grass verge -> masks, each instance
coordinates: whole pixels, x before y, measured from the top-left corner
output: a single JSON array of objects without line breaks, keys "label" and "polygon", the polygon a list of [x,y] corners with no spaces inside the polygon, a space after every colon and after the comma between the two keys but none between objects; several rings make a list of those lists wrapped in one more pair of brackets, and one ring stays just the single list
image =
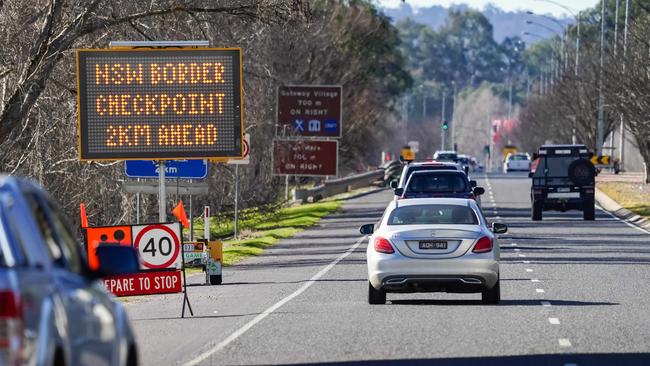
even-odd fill
[{"label": "grass verge", "polygon": [[650,185],[627,182],[598,182],[598,188],[623,207],[633,212],[638,215],[650,218]]},{"label": "grass verge", "polygon": [[[342,205],[342,200],[332,200],[290,207],[284,207],[268,212],[264,212],[253,209],[246,212],[240,224],[240,240],[224,240],[223,264],[227,266],[238,262],[250,256],[260,255],[264,249],[274,244],[281,239],[291,237],[306,228],[316,225],[321,218],[337,211]],[[232,222],[217,219],[212,222],[210,230],[212,237],[223,238],[232,234]],[[203,223],[196,220],[195,228],[199,233],[203,231]]]}]

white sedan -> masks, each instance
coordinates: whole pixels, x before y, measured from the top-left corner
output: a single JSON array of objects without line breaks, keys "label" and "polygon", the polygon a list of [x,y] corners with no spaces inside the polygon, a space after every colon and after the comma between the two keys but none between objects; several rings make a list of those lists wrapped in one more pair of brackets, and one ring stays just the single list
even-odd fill
[{"label": "white sedan", "polygon": [[503,172],[506,173],[513,171],[530,171],[531,161],[530,156],[526,153],[509,153],[504,160],[503,168]]},{"label": "white sedan", "polygon": [[378,226],[371,224],[363,225],[360,230],[362,234],[370,235],[367,251],[367,258],[369,285],[368,300],[370,304],[385,304],[387,292],[420,292],[481,293],[483,302],[487,304],[497,304],[500,300],[499,269],[500,254],[495,234],[507,232],[507,225],[493,222],[491,229],[487,227],[487,223],[475,201],[470,199],[450,198],[418,198],[390,202]]}]

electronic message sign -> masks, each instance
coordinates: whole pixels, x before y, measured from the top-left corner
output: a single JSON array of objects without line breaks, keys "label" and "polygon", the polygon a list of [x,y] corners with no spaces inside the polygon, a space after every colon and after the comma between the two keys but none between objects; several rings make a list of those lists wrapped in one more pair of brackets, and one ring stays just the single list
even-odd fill
[{"label": "electronic message sign", "polygon": [[199,48],[195,49],[139,49],[77,50],[77,72],[79,127],[79,151],[81,160],[119,160],[142,159],[160,160],[212,158],[241,158],[243,153],[242,97],[241,86],[241,49],[221,49]]}]

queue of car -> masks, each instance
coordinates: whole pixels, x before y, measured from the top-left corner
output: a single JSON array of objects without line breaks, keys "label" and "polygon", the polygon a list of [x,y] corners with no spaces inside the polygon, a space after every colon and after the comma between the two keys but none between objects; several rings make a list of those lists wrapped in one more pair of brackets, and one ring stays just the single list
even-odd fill
[{"label": "queue of car", "polygon": [[480,293],[484,304],[498,304],[500,300],[499,267],[499,248],[496,235],[507,232],[507,226],[500,223],[488,224],[477,201],[485,191],[468,175],[468,169],[455,151],[438,151],[432,161],[406,162],[399,180],[390,184],[395,191],[395,199],[389,203],[379,223],[362,225],[360,233],[369,236],[367,251],[368,281],[368,304],[385,304],[387,293],[437,292],[460,293]]}]

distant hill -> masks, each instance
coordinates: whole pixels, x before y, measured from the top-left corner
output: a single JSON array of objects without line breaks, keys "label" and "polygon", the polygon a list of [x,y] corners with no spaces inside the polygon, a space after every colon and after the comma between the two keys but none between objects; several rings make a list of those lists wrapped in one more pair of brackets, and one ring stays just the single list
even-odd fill
[{"label": "distant hill", "polygon": [[[519,36],[528,43],[536,43],[540,38],[529,36],[523,36],[522,33],[526,31],[545,37],[550,37],[554,35],[551,31],[539,26],[526,24],[525,20],[532,20],[546,25],[551,28],[556,29],[560,32],[560,26],[552,21],[539,16],[529,15],[525,11],[513,12],[506,12],[494,6],[488,5],[482,11],[494,26],[494,37],[497,42],[501,42],[506,37]],[[420,23],[428,25],[435,30],[442,26],[446,21],[449,9],[438,5],[414,9],[409,5],[404,3],[398,8],[382,8],[383,12],[395,21],[399,21],[408,17]],[[574,23],[574,19],[570,18],[559,18],[558,21],[565,25]],[[452,9],[469,9],[468,5],[457,5]]]}]

